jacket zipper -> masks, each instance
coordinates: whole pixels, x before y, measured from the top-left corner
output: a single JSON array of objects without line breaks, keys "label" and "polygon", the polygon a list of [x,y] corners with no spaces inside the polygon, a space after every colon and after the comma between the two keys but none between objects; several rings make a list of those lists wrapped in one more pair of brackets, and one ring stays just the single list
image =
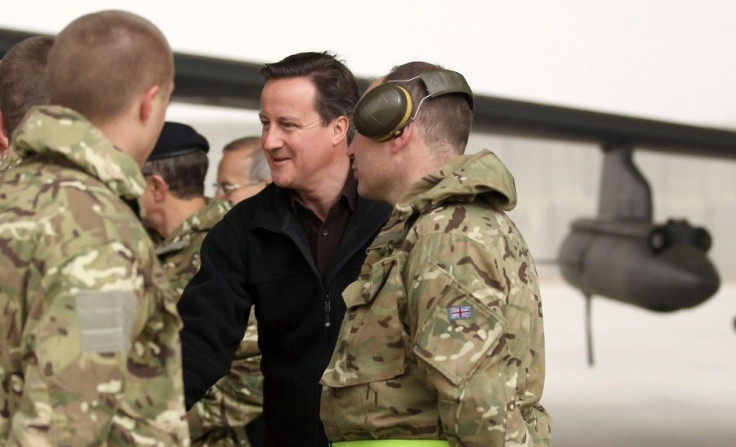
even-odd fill
[{"label": "jacket zipper", "polygon": [[324,324],[326,328],[332,327],[331,326],[331,304],[328,293],[326,293],[325,296],[324,307],[325,313]]}]

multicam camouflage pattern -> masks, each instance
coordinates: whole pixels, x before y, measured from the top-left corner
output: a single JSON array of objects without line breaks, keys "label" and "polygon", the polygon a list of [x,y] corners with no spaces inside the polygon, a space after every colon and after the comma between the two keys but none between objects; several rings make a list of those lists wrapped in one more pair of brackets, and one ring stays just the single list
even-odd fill
[{"label": "multicam camouflage pattern", "polygon": [[185,220],[164,240],[154,240],[155,251],[167,276],[177,293],[180,297],[186,285],[198,270],[201,264],[199,253],[203,240],[207,233],[233,206],[230,202],[213,199],[208,199],[205,207]]},{"label": "multicam camouflage pattern", "polygon": [[189,420],[193,446],[223,447],[236,446],[242,447],[250,445],[244,427],[262,413],[263,399],[263,376],[260,369],[260,353],[257,343],[257,326],[255,318],[252,313],[244,337],[235,354],[229,373],[212,386],[201,400],[191,408],[187,415]]},{"label": "multicam camouflage pattern", "polygon": [[[257,328],[255,318],[252,316],[243,339],[235,354],[230,372],[207,391],[206,396],[191,408],[187,415],[190,427],[192,446],[207,447],[250,446],[244,427],[262,413],[262,383],[263,379],[260,369],[260,352],[257,345]],[[206,233],[232,208],[230,202],[207,199],[207,206],[187,219],[164,240],[155,242],[156,252],[167,276],[177,292],[177,296],[181,296],[186,285],[200,268],[201,263],[199,252]]]},{"label": "multicam camouflage pattern", "polygon": [[144,180],[134,160],[115,148],[103,134],[76,112],[55,106],[33,108],[14,137],[14,150],[23,159],[18,166],[0,175],[0,384],[0,444],[10,446],[77,446],[81,445],[146,446],[190,445],[184,407],[179,331],[181,324],[175,305],[175,296],[155,256],[152,245],[137,217],[123,199],[135,199],[143,190]]},{"label": "multicam camouflage pattern", "polygon": [[0,156],[0,173],[11,169],[16,166],[20,163],[21,159],[13,154],[4,154]]},{"label": "multicam camouflage pattern", "polygon": [[348,309],[332,359],[322,378],[323,388],[321,416],[330,441],[370,439],[447,439],[451,446],[551,446],[551,420],[540,402],[544,378],[544,340],[541,302],[534,262],[520,233],[505,213],[517,203],[512,175],[492,153],[485,151],[475,155],[460,157],[416,183],[395,208],[393,214],[371,246],[359,278],[342,293]]}]

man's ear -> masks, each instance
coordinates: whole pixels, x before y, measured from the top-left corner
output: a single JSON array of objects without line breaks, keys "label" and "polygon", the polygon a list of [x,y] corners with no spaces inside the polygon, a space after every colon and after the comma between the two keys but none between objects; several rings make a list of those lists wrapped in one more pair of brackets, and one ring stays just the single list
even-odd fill
[{"label": "man's ear", "polygon": [[151,115],[152,111],[153,103],[160,91],[160,86],[154,85],[149,88],[142,94],[139,109],[139,116],[142,121],[147,121]]},{"label": "man's ear", "polygon": [[412,122],[406,126],[402,129],[398,136],[393,137],[390,141],[391,143],[391,153],[397,153],[403,150],[406,146],[412,137],[414,133],[414,123]]},{"label": "man's ear", "polygon": [[152,185],[152,193],[153,197],[156,202],[162,202],[166,197],[169,191],[169,186],[165,179],[161,176],[157,174],[152,174],[149,178]]},{"label": "man's ear", "polygon": [[333,122],[333,146],[339,144],[342,140],[347,139],[347,135],[350,123],[349,118],[343,115],[336,118]]},{"label": "man's ear", "polygon": [[9,138],[5,122],[2,112],[0,110],[0,154],[4,154],[8,150],[9,146]]}]

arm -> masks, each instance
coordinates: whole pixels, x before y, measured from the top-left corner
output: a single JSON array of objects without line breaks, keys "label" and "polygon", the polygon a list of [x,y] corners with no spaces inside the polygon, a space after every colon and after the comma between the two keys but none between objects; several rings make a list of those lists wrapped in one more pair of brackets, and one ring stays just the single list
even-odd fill
[{"label": "arm", "polygon": [[505,317],[508,289],[508,277],[515,273],[503,269],[503,237],[484,245],[460,234],[433,233],[419,240],[408,258],[406,276],[408,283],[410,314],[415,317],[411,322],[414,351],[418,356],[419,368],[424,371],[428,388],[436,392],[438,397],[437,405],[444,432],[452,445],[493,447],[505,445],[505,440],[511,427],[517,430],[510,422],[514,413],[515,379],[518,375],[518,363],[508,351],[506,344],[509,337],[509,323]]},{"label": "arm", "polygon": [[[178,366],[178,342],[172,347],[157,338],[159,354],[154,359],[144,347],[134,361],[131,349],[149,332],[148,323],[153,320],[171,335],[174,342],[178,323],[175,313],[164,315],[152,296],[142,290],[145,279],[130,247],[115,242],[91,245],[82,238],[72,238],[61,244],[41,244],[37,259],[44,259],[44,263],[33,264],[26,301],[28,311],[21,344],[24,391],[13,419],[9,444],[33,445],[46,442],[50,445],[96,445],[123,431],[117,425],[124,420],[128,431],[170,441],[177,433],[186,432],[170,425],[169,432],[153,421],[164,412],[176,417],[175,406],[169,406],[166,396],[178,403],[181,384],[177,376],[172,378],[165,366],[174,362]],[[144,381],[158,386],[159,392],[145,408],[132,411],[126,403],[137,388],[136,372],[130,370],[131,362],[146,361],[150,366]],[[160,356],[169,348],[175,349],[176,357]]]},{"label": "arm", "polygon": [[263,400],[262,382],[263,378],[260,368],[260,354],[257,344],[257,328],[254,316],[252,314],[244,337],[235,354],[229,373],[208,390],[206,394],[187,414],[194,437],[213,428],[226,427],[243,427],[252,421],[262,412]]},{"label": "arm", "polygon": [[245,256],[241,253],[241,238],[226,215],[208,234],[202,244],[200,269],[187,286],[178,305],[179,312],[184,324],[181,334],[186,404],[188,408],[201,399],[209,388],[229,371],[233,356],[244,334],[252,300],[247,288]]}]

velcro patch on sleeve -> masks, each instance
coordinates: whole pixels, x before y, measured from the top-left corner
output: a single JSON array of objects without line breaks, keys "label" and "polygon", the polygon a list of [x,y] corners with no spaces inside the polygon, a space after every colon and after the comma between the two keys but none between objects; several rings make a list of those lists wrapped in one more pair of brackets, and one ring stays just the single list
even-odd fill
[{"label": "velcro patch on sleeve", "polygon": [[75,296],[80,329],[81,345],[84,352],[111,353],[124,351],[129,348],[132,328],[135,320],[138,301],[132,291],[112,290],[110,291],[80,291]]}]

